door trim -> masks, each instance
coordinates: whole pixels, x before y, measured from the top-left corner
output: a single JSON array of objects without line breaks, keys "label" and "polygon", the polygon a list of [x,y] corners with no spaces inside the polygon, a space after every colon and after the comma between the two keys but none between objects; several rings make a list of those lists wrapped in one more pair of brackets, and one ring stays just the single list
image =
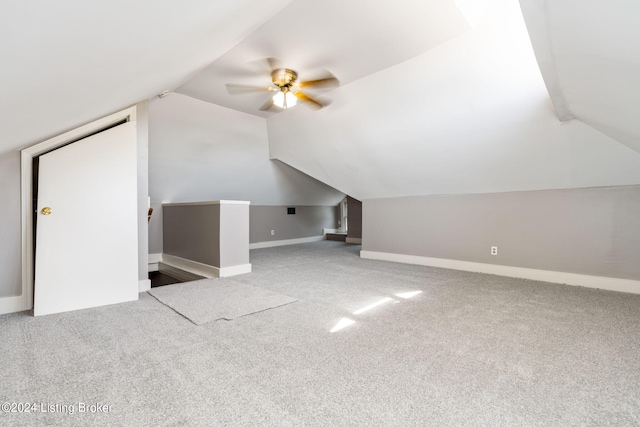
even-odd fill
[{"label": "door trim", "polygon": [[[20,309],[12,311],[21,311],[33,309],[34,274],[33,219],[32,186],[33,158],[67,144],[76,141],[124,120],[131,122],[136,121],[136,107],[134,106],[113,114],[29,147],[21,151],[21,247],[22,269],[22,291],[20,296],[15,298],[21,298]],[[13,307],[18,309],[18,303]]]}]

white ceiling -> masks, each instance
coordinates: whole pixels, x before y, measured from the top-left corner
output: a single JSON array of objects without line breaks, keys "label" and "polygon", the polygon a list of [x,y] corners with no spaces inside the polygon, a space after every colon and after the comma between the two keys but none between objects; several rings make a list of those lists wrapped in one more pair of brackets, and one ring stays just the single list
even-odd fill
[{"label": "white ceiling", "polygon": [[4,2],[0,19],[0,130],[0,154],[13,149],[25,147],[154,96],[166,89],[173,89],[243,39],[287,4],[291,0],[218,0],[214,1],[184,0],[179,2],[168,0],[91,0],[61,0],[57,1],[26,1]]},{"label": "white ceiling", "polygon": [[[640,184],[640,155],[580,120],[563,123],[558,120],[537,64],[518,4],[509,0],[492,0],[487,2],[485,13],[472,30],[409,60],[331,91],[334,103],[326,109],[312,111],[296,107],[267,119],[271,155],[348,194],[361,199],[429,194],[473,193]],[[404,81],[402,85],[382,94],[375,90],[389,81]],[[609,117],[626,104],[621,101],[612,111],[598,117]],[[631,82],[628,89],[637,90],[639,82]],[[626,126],[637,126],[637,122],[625,119]],[[620,111],[618,117],[623,117],[628,113]]]},{"label": "white ceiling", "polygon": [[524,15],[540,67],[552,100],[562,120],[575,118],[584,122],[633,149],[640,152],[640,2],[632,0],[587,1],[579,0],[548,1],[544,0],[520,0]]},{"label": "white ceiling", "polygon": [[[385,0],[327,0],[320,2],[312,0],[294,0],[270,20],[179,88],[177,92],[243,112],[268,117],[275,113],[259,111],[259,107],[273,94],[259,93],[228,94],[224,83],[233,83],[266,86],[272,85],[269,73],[255,63],[270,57],[279,59],[285,67],[296,70],[301,80],[310,80],[320,71],[327,70],[334,74],[343,85],[407,60],[461,34],[471,28],[453,0],[408,0],[392,2]],[[374,90],[382,97],[402,82],[390,81]]]}]

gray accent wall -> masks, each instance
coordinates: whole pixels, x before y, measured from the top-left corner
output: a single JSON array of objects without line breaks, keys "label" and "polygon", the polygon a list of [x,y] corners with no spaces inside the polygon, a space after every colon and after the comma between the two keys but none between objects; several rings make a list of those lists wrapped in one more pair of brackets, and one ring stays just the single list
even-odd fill
[{"label": "gray accent wall", "polygon": [[163,234],[162,230],[163,224],[163,211],[162,204],[156,203],[151,203],[151,208],[153,208],[153,212],[150,221],[148,221],[148,238],[149,254],[161,254],[163,251]]},{"label": "gray accent wall", "polygon": [[163,252],[167,254],[194,261],[213,266],[220,266],[220,204],[201,204],[191,205],[163,206]]},{"label": "gray accent wall", "polygon": [[[640,280],[640,185],[611,187],[480,194],[425,196],[363,200],[363,250],[370,251],[449,259],[626,279]],[[490,246],[498,246],[498,256],[490,255]]]},{"label": "gray accent wall", "polygon": [[347,196],[347,215],[348,221],[347,238],[362,238],[362,202],[350,196]]},{"label": "gray accent wall", "polygon": [[205,202],[190,204],[163,204],[163,253],[215,267],[222,268],[249,264],[249,204],[245,203],[223,202]]},{"label": "gray accent wall", "polygon": [[[250,234],[249,241],[253,243],[321,236],[324,228],[336,229],[339,216],[335,206],[258,206],[250,205]],[[296,207],[296,215],[287,215],[287,207]],[[269,234],[274,229],[274,235]]]},{"label": "gray accent wall", "polygon": [[22,287],[21,280],[21,223],[20,178],[20,154],[17,150],[0,156],[0,200],[2,200],[2,211],[0,223],[0,297],[20,296]]}]

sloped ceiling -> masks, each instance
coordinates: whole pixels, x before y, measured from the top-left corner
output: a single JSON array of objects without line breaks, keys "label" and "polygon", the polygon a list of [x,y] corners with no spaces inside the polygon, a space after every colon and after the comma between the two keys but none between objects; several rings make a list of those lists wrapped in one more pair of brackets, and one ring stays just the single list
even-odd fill
[{"label": "sloped ceiling", "polygon": [[[0,82],[0,154],[32,144],[155,95],[166,89],[224,107],[266,118],[270,155],[357,199],[425,194],[505,191],[640,183],[639,76],[638,3],[631,0],[598,1],[488,0],[352,0],[348,2],[299,0],[137,1],[98,1],[62,0],[58,2],[14,2],[3,11],[0,40],[3,67]],[[230,96],[225,90],[225,82],[266,85],[269,78],[255,71],[255,60],[275,56],[305,77],[325,68],[342,80],[342,87],[319,94],[334,103],[317,113],[301,106],[276,114],[258,112],[265,94]]]},{"label": "sloped ceiling", "polygon": [[587,1],[575,0],[554,1],[550,0],[520,0],[523,13],[541,70],[551,98],[562,120],[578,119],[635,150],[640,152],[640,2],[632,0]]},{"label": "sloped ceiling", "polygon": [[[330,94],[334,102],[329,108],[314,112],[296,107],[268,119],[271,155],[353,196],[361,199],[426,194],[493,192],[633,184],[640,182],[640,155],[586,123],[578,120],[562,123],[551,102],[535,59],[518,4],[511,1],[492,0],[486,3],[485,13],[473,29],[412,59],[334,90]],[[604,121],[629,104],[621,94],[619,105],[610,107],[615,110],[598,117]],[[403,82],[382,94],[377,89],[389,82]],[[623,121],[628,128],[638,125],[629,118]],[[630,90],[637,90],[639,81],[630,82]],[[628,117],[628,113],[620,111],[621,116]]]},{"label": "sloped ceiling", "polygon": [[285,6],[291,0],[218,0],[214,1],[184,0],[179,2],[163,0],[135,0],[86,1],[80,0],[4,2],[0,19],[0,130],[0,153],[30,145],[154,96],[166,89],[174,89],[196,72],[227,51]]}]

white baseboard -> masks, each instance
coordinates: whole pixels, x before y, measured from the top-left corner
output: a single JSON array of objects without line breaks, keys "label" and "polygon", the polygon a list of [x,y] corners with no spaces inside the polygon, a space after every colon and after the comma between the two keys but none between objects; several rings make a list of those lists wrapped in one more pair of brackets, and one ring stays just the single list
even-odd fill
[{"label": "white baseboard", "polygon": [[219,277],[229,277],[252,272],[252,267],[250,263],[247,264],[229,267],[224,267],[219,269]]},{"label": "white baseboard", "polygon": [[251,272],[251,265],[250,263],[242,265],[220,268],[171,255],[166,254],[162,254],[162,263],[172,267],[180,269],[206,278],[227,277]]},{"label": "white baseboard", "polygon": [[218,272],[218,268],[194,261],[167,254],[162,254],[162,263],[170,266],[207,278],[219,277]]},{"label": "white baseboard", "polygon": [[640,294],[640,281],[634,280],[569,273],[498,265],[473,262],[436,258],[370,251],[361,251],[359,255],[363,258],[419,265],[498,275],[503,276],[577,286]]},{"label": "white baseboard", "polygon": [[145,280],[139,280],[138,285],[138,289],[139,293],[145,292],[151,289],[151,280],[147,279],[143,279]]},{"label": "white baseboard", "polygon": [[162,253],[156,253],[152,254],[148,254],[148,272],[152,272],[159,271],[159,263],[162,262]]},{"label": "white baseboard", "polygon": [[7,297],[0,298],[0,314],[5,314],[23,311],[26,310],[24,304],[24,300],[23,296],[13,296]]},{"label": "white baseboard", "polygon": [[353,244],[362,244],[362,240],[361,238],[347,237],[346,238],[346,243]]},{"label": "white baseboard", "polygon": [[335,229],[323,228],[323,235],[326,235],[328,233],[338,233],[339,231],[339,229]]},{"label": "white baseboard", "polygon": [[297,244],[313,242],[325,240],[325,236],[324,235],[320,236],[315,236],[303,238],[294,239],[278,240],[264,242],[250,243],[249,245],[249,249],[259,249],[263,248],[283,246]]}]

